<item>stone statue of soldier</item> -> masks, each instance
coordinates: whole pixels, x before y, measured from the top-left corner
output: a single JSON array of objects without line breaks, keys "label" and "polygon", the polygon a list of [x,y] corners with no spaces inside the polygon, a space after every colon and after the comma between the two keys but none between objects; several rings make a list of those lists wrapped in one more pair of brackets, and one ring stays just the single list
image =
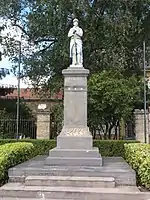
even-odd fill
[{"label": "stone statue of soldier", "polygon": [[83,35],[83,31],[78,25],[78,19],[74,19],[73,21],[73,25],[75,25],[69,30],[68,37],[70,37],[71,38],[70,43],[70,54],[71,62],[72,66],[80,65],[81,67],[83,64],[83,60],[82,43],[82,39],[81,39]]}]

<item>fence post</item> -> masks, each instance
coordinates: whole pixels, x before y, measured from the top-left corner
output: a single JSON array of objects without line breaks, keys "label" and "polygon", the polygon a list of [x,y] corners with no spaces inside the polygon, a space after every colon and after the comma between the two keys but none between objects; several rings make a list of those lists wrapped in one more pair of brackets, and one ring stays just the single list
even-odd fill
[{"label": "fence post", "polygon": [[40,109],[43,107],[40,105],[37,107],[39,108],[37,114],[37,131],[36,138],[39,139],[50,139],[50,111],[44,109]]},{"label": "fence post", "polygon": [[[143,143],[145,142],[144,131],[144,111],[145,110],[135,109],[134,116],[135,114],[135,128],[136,140],[137,140]],[[146,128],[147,128],[146,132],[147,134],[146,133],[147,140],[147,144],[148,142],[148,131],[149,133],[148,125],[148,121],[149,123],[148,118],[148,110],[146,113],[146,124],[147,124]]]}]

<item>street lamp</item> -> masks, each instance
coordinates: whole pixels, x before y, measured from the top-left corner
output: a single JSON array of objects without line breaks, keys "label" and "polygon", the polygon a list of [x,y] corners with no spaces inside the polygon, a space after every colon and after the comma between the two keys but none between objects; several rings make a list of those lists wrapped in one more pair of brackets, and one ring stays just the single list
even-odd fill
[{"label": "street lamp", "polygon": [[143,43],[143,61],[144,75],[144,140],[146,144],[147,142],[147,117],[146,114],[147,116],[146,112],[147,104],[146,89],[146,85],[147,87],[146,82],[146,66],[145,51],[145,40]]},{"label": "street lamp", "polygon": [[17,123],[16,121],[17,125],[17,142],[19,138],[19,123],[20,109],[20,75],[21,61],[21,41],[17,41],[19,45],[19,53],[18,66],[18,70],[17,79],[18,83],[17,88]]}]

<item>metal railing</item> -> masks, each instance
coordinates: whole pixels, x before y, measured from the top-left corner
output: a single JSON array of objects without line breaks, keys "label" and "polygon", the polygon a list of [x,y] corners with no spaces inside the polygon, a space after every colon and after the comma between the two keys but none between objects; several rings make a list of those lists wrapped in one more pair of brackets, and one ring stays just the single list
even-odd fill
[{"label": "metal railing", "polygon": [[36,130],[37,128],[36,123],[36,119],[32,118],[33,119],[19,119],[18,126],[18,138],[17,135],[17,130],[16,117],[14,118],[1,118],[0,121],[0,139],[14,139],[28,138],[26,137],[34,139],[36,138]]}]

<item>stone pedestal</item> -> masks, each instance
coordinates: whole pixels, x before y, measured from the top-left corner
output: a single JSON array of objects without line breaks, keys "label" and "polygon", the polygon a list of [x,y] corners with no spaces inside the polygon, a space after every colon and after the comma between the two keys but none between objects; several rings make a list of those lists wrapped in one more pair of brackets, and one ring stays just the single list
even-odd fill
[{"label": "stone pedestal", "polygon": [[87,125],[87,77],[90,71],[81,67],[70,67],[62,71],[62,73],[64,76],[64,126],[60,134],[57,138],[57,147],[49,152],[49,156],[46,160],[46,165],[58,165],[89,166],[93,166],[97,167],[102,165],[102,159],[99,153],[98,147],[93,149],[93,143],[92,136]]}]

